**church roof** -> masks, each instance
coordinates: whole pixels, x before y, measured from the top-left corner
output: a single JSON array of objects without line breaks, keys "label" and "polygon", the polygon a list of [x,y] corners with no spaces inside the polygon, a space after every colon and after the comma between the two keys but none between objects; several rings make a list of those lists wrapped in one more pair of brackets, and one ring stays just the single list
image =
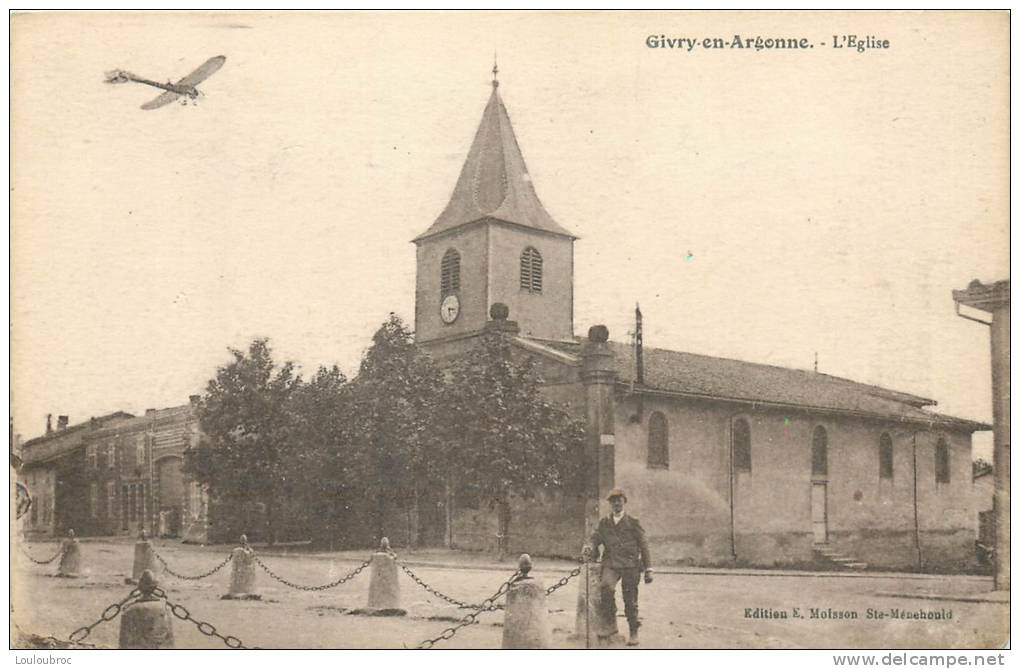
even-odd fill
[{"label": "church roof", "polygon": [[[925,408],[936,404],[936,400],[821,373],[678,351],[645,347],[643,351],[644,367],[644,383],[634,384],[635,371],[634,346],[619,342],[610,342],[619,383],[640,393],[669,394],[699,399],[726,401],[780,408],[856,415],[861,417],[956,428],[973,431],[991,430],[991,425],[937,413]],[[534,346],[545,348],[561,356],[565,353],[572,357],[575,365],[580,364],[581,344],[545,343],[532,342]]]},{"label": "church roof", "polygon": [[[641,390],[656,390],[698,397],[731,400],[804,409],[856,414],[861,416],[958,427],[973,430],[988,430],[990,426],[978,422],[935,413],[922,407],[936,404],[934,400],[822,373],[669,350],[644,347],[644,383]],[[628,384],[633,380],[635,367],[633,346],[611,341],[619,381]]]},{"label": "church roof", "polygon": [[494,81],[492,93],[486,106],[479,126],[449,203],[430,228],[416,238],[415,242],[472,222],[487,218],[495,219],[559,235],[576,237],[552,219],[537,196],[512,127],[509,116],[498,92],[498,82]]}]

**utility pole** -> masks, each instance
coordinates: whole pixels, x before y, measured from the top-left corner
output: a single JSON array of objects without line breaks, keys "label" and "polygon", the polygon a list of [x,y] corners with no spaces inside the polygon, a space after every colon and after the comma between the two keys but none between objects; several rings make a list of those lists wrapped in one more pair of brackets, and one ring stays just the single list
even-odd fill
[{"label": "utility pole", "polygon": [[[1006,279],[987,285],[975,279],[965,289],[952,291],[957,313],[961,317],[990,327],[994,444],[993,459],[994,485],[993,509],[995,532],[994,569],[995,589],[1008,591],[1010,580],[1010,506],[1010,281]],[[960,304],[992,315],[990,321],[960,313]]]}]

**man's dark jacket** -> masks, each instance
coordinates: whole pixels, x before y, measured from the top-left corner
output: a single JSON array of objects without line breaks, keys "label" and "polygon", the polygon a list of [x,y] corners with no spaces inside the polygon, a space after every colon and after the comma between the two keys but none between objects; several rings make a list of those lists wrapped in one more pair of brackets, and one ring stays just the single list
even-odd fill
[{"label": "man's dark jacket", "polygon": [[626,569],[635,568],[646,570],[651,568],[651,559],[644,531],[638,520],[625,513],[618,523],[614,523],[612,517],[605,517],[601,519],[597,528],[591,538],[592,554],[597,557],[599,545],[605,546],[602,563],[610,568]]}]

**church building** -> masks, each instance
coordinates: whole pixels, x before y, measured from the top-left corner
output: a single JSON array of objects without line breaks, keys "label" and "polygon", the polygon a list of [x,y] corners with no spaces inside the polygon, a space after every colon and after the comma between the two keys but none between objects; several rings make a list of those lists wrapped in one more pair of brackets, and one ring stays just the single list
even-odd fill
[{"label": "church building", "polygon": [[[815,372],[642,346],[641,340],[623,343],[606,336],[605,328],[593,327],[586,338],[575,335],[573,300],[574,233],[551,217],[539,199],[494,78],[492,92],[449,202],[432,225],[414,240],[417,254],[415,340],[441,364],[463,352],[489,327],[509,334],[516,354],[535,360],[549,397],[587,421],[591,455],[598,463],[599,498],[611,487],[622,487],[629,495],[628,510],[642,520],[655,562],[676,564],[829,565],[833,567],[959,569],[974,563],[975,518],[971,471],[971,436],[988,425],[933,412],[935,400]],[[509,540],[510,550],[550,555],[578,556],[595,494],[559,499],[517,505]],[[496,513],[452,498],[446,511],[445,544],[462,548],[491,549],[497,541]]]}]

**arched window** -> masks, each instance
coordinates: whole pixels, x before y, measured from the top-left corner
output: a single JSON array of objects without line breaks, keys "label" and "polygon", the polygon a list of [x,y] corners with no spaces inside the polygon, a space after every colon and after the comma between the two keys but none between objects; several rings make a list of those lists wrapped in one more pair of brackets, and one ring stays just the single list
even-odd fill
[{"label": "arched window", "polygon": [[520,285],[521,289],[534,293],[542,293],[542,258],[539,252],[533,247],[528,246],[523,252],[520,259]]},{"label": "arched window", "polygon": [[936,445],[935,452],[935,470],[937,483],[950,483],[950,454],[948,445],[945,439],[940,437]]},{"label": "arched window", "polygon": [[893,443],[889,433],[882,433],[879,442],[879,454],[880,478],[885,479],[893,479]]},{"label": "arched window", "polygon": [[456,250],[451,248],[446,251],[441,262],[441,295],[445,297],[448,294],[459,291],[460,287],[460,255]]},{"label": "arched window", "polygon": [[749,423],[745,418],[736,418],[732,424],[733,454],[733,466],[736,471],[747,472],[751,472],[751,439]]},{"label": "arched window", "polygon": [[653,468],[668,468],[668,423],[663,413],[655,411],[650,415],[648,427],[648,467]]},{"label": "arched window", "polygon": [[828,476],[827,455],[827,448],[828,446],[827,433],[824,427],[820,426],[816,426],[813,433],[812,448],[812,476]]}]

